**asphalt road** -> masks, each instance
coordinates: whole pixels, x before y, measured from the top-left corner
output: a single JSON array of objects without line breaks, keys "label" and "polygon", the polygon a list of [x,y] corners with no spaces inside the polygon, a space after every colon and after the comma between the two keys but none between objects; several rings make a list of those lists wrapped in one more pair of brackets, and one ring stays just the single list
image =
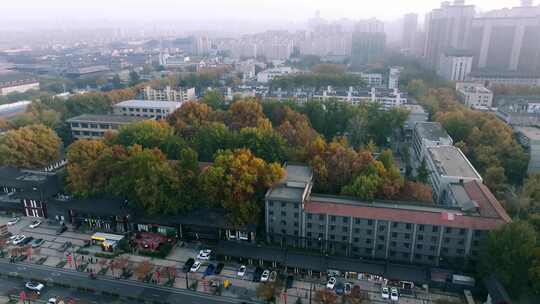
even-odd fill
[{"label": "asphalt road", "polygon": [[137,298],[164,303],[201,304],[248,303],[258,303],[252,301],[233,298],[219,297],[187,290],[178,289],[161,286],[157,286],[131,281],[118,280],[100,276],[94,280],[90,279],[86,273],[82,273],[40,265],[30,264],[12,264],[4,260],[0,260],[0,271],[3,275],[10,274],[18,274],[26,279],[31,278],[45,282],[53,282],[65,284],[73,287],[77,287],[89,288],[95,290],[95,294],[112,293],[125,298],[131,297],[132,299]]}]

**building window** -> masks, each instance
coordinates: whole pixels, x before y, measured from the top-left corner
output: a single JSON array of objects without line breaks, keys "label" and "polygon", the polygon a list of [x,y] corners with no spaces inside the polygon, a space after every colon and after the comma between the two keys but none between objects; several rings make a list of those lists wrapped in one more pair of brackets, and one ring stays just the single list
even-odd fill
[{"label": "building window", "polygon": [[319,220],[321,221],[324,220],[324,215],[320,214],[319,216]]},{"label": "building window", "polygon": [[312,233],[311,232],[307,232],[306,235],[308,237],[312,237]]},{"label": "building window", "polygon": [[352,240],[355,242],[359,242],[359,239],[360,238],[356,237]]},{"label": "building window", "polygon": [[385,237],[381,235],[379,235],[378,238],[378,240],[383,241],[385,240]]},{"label": "building window", "polygon": [[271,209],[269,212],[269,215],[273,215],[274,213]]},{"label": "building window", "polygon": [[298,218],[299,217],[299,213],[297,212],[294,213],[294,218]]},{"label": "building window", "polygon": [[282,220],[280,223],[282,224],[280,225],[286,225],[286,221]]},{"label": "building window", "polygon": [[423,224],[422,224],[418,226],[418,230],[420,231],[424,231],[425,227]]},{"label": "building window", "polygon": [[355,218],[354,221],[354,223],[358,225],[359,223],[360,225],[361,221],[359,218]]},{"label": "building window", "polygon": [[298,222],[294,222],[294,227],[298,227]]},{"label": "building window", "polygon": [[392,232],[392,237],[395,238],[397,237],[397,232]]},{"label": "building window", "polygon": [[273,205],[273,201],[269,201],[268,204],[270,207],[273,207],[274,203]]},{"label": "building window", "polygon": [[344,242],[348,240],[348,237],[346,236],[342,236],[342,241],[344,241]]},{"label": "building window", "polygon": [[367,221],[368,225],[368,226],[372,226],[373,224],[373,220],[369,220]]},{"label": "building window", "polygon": [[452,228],[450,227],[446,227],[446,233],[451,233],[452,232]]},{"label": "building window", "polygon": [[380,231],[384,231],[385,230],[385,226],[384,225],[380,225],[378,229]]},{"label": "building window", "polygon": [[423,240],[423,235],[418,235],[417,238],[417,240]]},{"label": "building window", "polygon": [[312,218],[312,214],[307,214],[307,219],[311,220]]},{"label": "building window", "polygon": [[409,223],[406,224],[406,229],[409,230],[412,228],[412,225]]},{"label": "building window", "polygon": [[334,225],[330,225],[330,230],[333,231],[335,230],[336,226]]},{"label": "building window", "polygon": [[393,247],[397,246],[397,242],[393,241],[391,243],[392,248]]},{"label": "building window", "polygon": [[369,239],[369,238],[365,240],[366,244],[371,244],[372,243],[372,239]]},{"label": "building window", "polygon": [[392,225],[393,228],[397,228],[398,227],[398,223],[397,222],[393,222]]},{"label": "building window", "polygon": [[433,226],[432,228],[432,232],[435,232],[433,233],[438,232],[438,226]]},{"label": "building window", "polygon": [[330,235],[330,239],[333,240],[335,240],[335,235],[331,234],[333,235]]},{"label": "building window", "polygon": [[420,250],[423,249],[423,245],[421,244],[417,244],[416,248]]},{"label": "building window", "polygon": [[383,250],[384,248],[385,247],[381,244],[377,245],[377,247],[378,250]]},{"label": "building window", "polygon": [[342,232],[347,233],[348,232],[348,228],[346,227],[342,227]]},{"label": "building window", "polygon": [[285,211],[281,211],[281,216],[286,217],[286,212]]},{"label": "building window", "polygon": [[342,220],[343,223],[348,223],[349,218],[347,217],[343,217]]},{"label": "building window", "polygon": [[407,233],[404,235],[405,239],[410,239],[410,236],[412,236],[408,233]]},{"label": "building window", "polygon": [[307,223],[307,228],[312,228],[312,223]]},{"label": "building window", "polygon": [[459,235],[464,235],[466,231],[466,229],[465,228],[461,228],[459,233],[461,234]]},{"label": "building window", "polygon": [[373,232],[374,231],[369,229],[367,230],[366,231],[367,234],[372,234]]},{"label": "building window", "polygon": [[281,206],[282,208],[286,207],[286,203],[285,202],[281,202]]},{"label": "building window", "polygon": [[331,221],[334,222],[336,221],[336,216],[331,216]]}]

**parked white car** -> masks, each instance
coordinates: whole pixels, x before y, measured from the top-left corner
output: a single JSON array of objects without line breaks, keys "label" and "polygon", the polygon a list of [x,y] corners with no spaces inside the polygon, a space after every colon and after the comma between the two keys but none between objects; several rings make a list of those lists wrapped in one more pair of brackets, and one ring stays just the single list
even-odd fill
[{"label": "parked white car", "polygon": [[392,289],[391,287],[390,297],[391,301],[398,301],[399,299],[399,294],[397,288],[393,287]]},{"label": "parked white car", "polygon": [[27,237],[24,235],[19,235],[17,238],[12,241],[12,244],[14,245],[18,245]]},{"label": "parked white car", "polygon": [[381,291],[381,295],[383,299],[389,299],[390,297],[390,295],[388,287],[383,287]]},{"label": "parked white car", "polygon": [[7,222],[8,227],[9,226],[10,226],[14,225],[20,221],[20,218],[19,217],[15,217],[11,219]]},{"label": "parked white car", "polygon": [[43,289],[45,286],[41,283],[38,282],[28,281],[25,285],[26,288],[39,294]]},{"label": "parked white car", "polygon": [[212,250],[208,249],[202,249],[204,250],[200,250],[199,254],[197,255],[197,259],[202,260],[209,260],[212,252]]},{"label": "parked white car", "polygon": [[263,282],[267,282],[269,278],[270,272],[269,270],[264,270],[261,276],[260,281]]},{"label": "parked white car", "polygon": [[328,281],[326,286],[327,288],[332,290],[332,288],[333,290],[337,281],[335,277],[330,277]]},{"label": "parked white car", "polygon": [[195,261],[195,263],[191,266],[190,271],[191,272],[197,272],[201,266],[201,262],[199,261]]},{"label": "parked white car", "polygon": [[39,227],[37,226],[41,225],[42,222],[39,220],[35,220],[37,221],[34,221],[28,226],[33,229],[34,228]]},{"label": "parked white car", "polygon": [[237,273],[238,276],[242,278],[245,276],[247,269],[247,267],[243,265],[241,265]]}]

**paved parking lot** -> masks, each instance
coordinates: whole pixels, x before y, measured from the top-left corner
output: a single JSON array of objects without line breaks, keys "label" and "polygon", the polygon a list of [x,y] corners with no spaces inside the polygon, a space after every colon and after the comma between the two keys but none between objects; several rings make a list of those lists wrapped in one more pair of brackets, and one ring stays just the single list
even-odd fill
[{"label": "paved parking lot", "polygon": [[[91,234],[67,231],[60,235],[56,235],[57,226],[48,225],[45,221],[38,228],[28,228],[29,224],[35,219],[22,217],[20,222],[8,228],[12,234],[22,234],[36,238],[41,238],[46,241],[41,247],[40,255],[48,257],[44,265],[54,266],[60,261],[65,259],[66,253],[57,250],[66,242],[71,242],[75,247],[83,245],[84,241],[90,239]],[[220,275],[207,277],[210,279],[214,278],[221,281],[228,280],[232,285],[230,289],[223,292],[246,297],[254,297],[256,288],[260,283],[253,282],[253,277],[256,265],[247,265],[247,273],[242,279],[236,275],[240,264],[235,262],[228,262]],[[172,266],[181,269],[185,261],[191,258],[195,258],[199,252],[200,246],[192,244],[179,245],[174,248],[166,259],[155,259],[129,254],[122,255],[129,259],[130,263],[138,263],[149,260],[154,265],[160,267]],[[314,278],[311,283],[304,280],[295,280],[292,288],[287,291],[289,304],[293,302],[299,296],[304,302],[308,301],[310,288],[312,291],[326,288],[324,279]],[[398,303],[415,304],[424,304],[433,303],[435,299],[444,298],[449,299],[457,303],[461,303],[461,297],[457,295],[446,296],[418,291],[411,297],[401,296]],[[353,285],[359,285],[361,289],[368,292],[371,302],[376,303],[387,303],[391,301],[382,299],[380,291],[380,284],[364,280],[338,278],[343,282],[349,282]],[[188,274],[189,285],[196,280],[201,280],[209,262],[205,262],[197,273]],[[178,272],[174,287],[181,288],[186,288],[185,273]],[[203,284],[199,284],[198,291],[207,292]],[[209,263],[217,264],[216,260]],[[108,275],[113,275],[109,270]],[[91,265],[94,269],[97,265]]]}]

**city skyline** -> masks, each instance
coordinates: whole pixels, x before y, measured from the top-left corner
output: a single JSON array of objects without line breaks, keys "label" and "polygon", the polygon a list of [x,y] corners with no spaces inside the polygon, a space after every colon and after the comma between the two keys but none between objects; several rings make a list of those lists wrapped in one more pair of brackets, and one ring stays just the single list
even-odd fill
[{"label": "city skyline", "polygon": [[[44,26],[88,25],[98,27],[94,24],[86,24],[98,20],[104,24],[126,23],[124,25],[138,25],[151,23],[155,25],[174,24],[204,28],[208,27],[208,23],[217,25],[226,20],[233,20],[238,22],[253,21],[264,23],[275,23],[278,27],[280,21],[295,23],[301,23],[310,18],[318,11],[322,18],[333,20],[344,18],[355,19],[361,19],[374,17],[386,21],[400,19],[405,14],[412,12],[419,14],[419,20],[423,20],[423,15],[434,8],[439,7],[442,1],[424,0],[417,0],[413,2],[401,3],[389,0],[383,0],[368,6],[361,2],[353,2],[345,0],[337,0],[330,3],[322,0],[306,1],[285,1],[281,0],[269,1],[258,1],[236,0],[224,2],[211,0],[205,0],[194,2],[167,0],[146,1],[148,0],[128,1],[121,0],[112,2],[98,0],[89,2],[57,0],[44,2],[33,0],[25,0],[2,4],[4,22],[0,21],[3,26],[16,28],[33,27],[38,24]],[[521,1],[489,0],[465,1],[469,5],[475,5],[478,12],[483,12],[495,9],[519,6]],[[193,24],[201,21],[207,24]]]}]

